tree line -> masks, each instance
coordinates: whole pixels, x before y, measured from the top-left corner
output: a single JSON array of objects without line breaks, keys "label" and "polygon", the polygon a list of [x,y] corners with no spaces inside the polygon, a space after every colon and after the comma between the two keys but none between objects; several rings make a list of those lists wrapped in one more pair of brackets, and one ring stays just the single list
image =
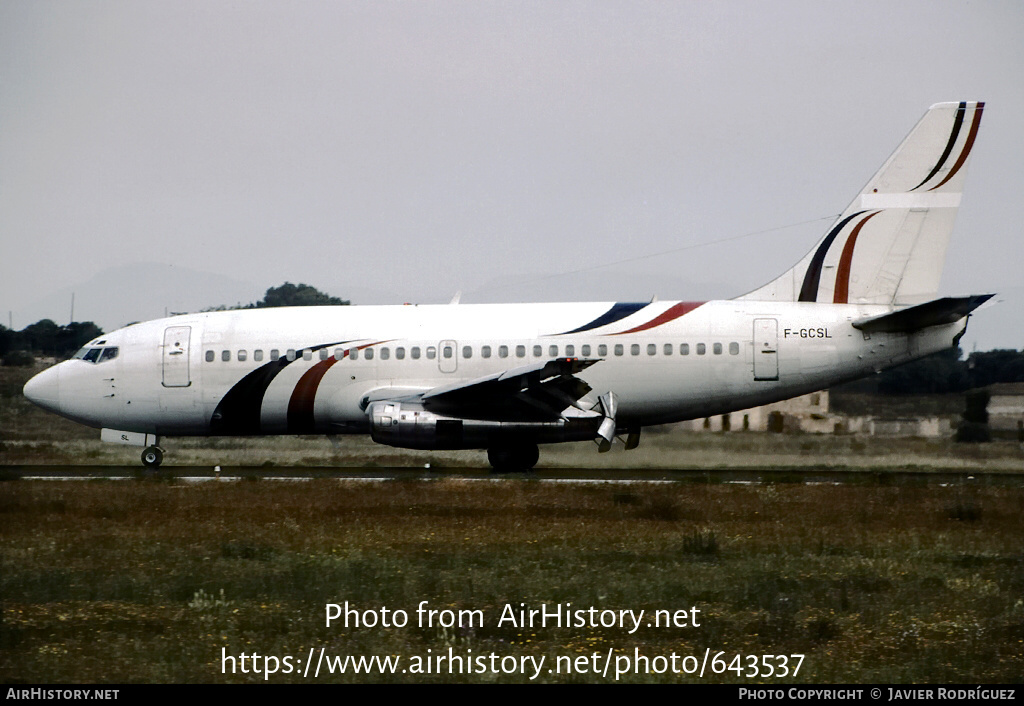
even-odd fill
[{"label": "tree line", "polygon": [[[25,327],[19,332],[0,325],[0,360],[5,365],[32,365],[37,357],[68,358],[91,340],[102,335],[104,331],[92,322],[72,322],[62,327],[49,319],[44,319]],[[306,284],[285,283],[279,286],[268,288],[263,299],[245,306],[219,306],[207,311],[292,306],[350,305],[349,301],[334,297]]]},{"label": "tree line", "polygon": [[1024,351],[1001,349],[972,353],[965,358],[961,348],[942,351],[916,361],[886,370],[877,375],[847,384],[846,389],[863,392],[875,392],[888,395],[933,394],[961,393],[965,391],[998,383],[1024,382]]},{"label": "tree line", "polygon": [[237,304],[233,306],[222,305],[210,308],[203,311],[218,311],[292,306],[341,306],[350,305],[350,301],[329,295],[309,285],[300,283],[296,285],[286,281],[285,283],[277,287],[271,287],[266,290],[264,298],[256,302],[245,305]]},{"label": "tree line", "polygon": [[49,319],[44,319],[25,327],[19,332],[0,325],[0,357],[5,365],[31,365],[36,357],[68,358],[89,341],[103,333],[101,329],[92,322],[72,322],[65,326],[61,326]]}]

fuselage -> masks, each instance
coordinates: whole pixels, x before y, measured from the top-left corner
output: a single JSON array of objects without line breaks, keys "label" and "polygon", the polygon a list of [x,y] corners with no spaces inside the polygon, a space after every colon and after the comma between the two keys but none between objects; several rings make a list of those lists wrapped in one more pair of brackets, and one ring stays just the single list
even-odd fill
[{"label": "fuselage", "polygon": [[367,402],[376,398],[399,398],[553,358],[598,360],[578,375],[592,390],[578,402],[581,409],[596,406],[599,395],[612,390],[618,399],[618,426],[624,429],[673,422],[747,408],[813,391],[951,347],[966,325],[966,319],[912,333],[862,333],[851,322],[892,311],[891,306],[730,300],[705,302],[592,303],[471,305],[303,307],[199,313],[140,323],[107,334],[89,344],[78,357],[44,371],[26,385],[26,395],[50,410],[90,426],[163,436],[364,433],[368,430]]}]

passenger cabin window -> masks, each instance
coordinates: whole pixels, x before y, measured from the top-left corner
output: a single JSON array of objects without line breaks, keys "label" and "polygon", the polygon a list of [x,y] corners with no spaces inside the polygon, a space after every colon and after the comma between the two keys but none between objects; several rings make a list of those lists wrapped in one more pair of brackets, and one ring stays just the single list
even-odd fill
[{"label": "passenger cabin window", "polygon": [[472,358],[472,347],[467,345],[462,348],[462,356],[467,359]]},{"label": "passenger cabin window", "polygon": [[297,356],[295,349],[287,349],[285,358],[290,362],[296,360]]},{"label": "passenger cabin window", "polygon": [[229,362],[231,358],[231,356],[230,351],[226,350],[223,350],[221,354],[221,360],[224,362]]},{"label": "passenger cabin window", "polygon": [[602,356],[607,356],[608,352],[607,344],[599,344],[598,349],[598,355],[604,357]]},{"label": "passenger cabin window", "polygon": [[666,343],[664,346],[663,351],[664,355],[669,356],[667,355],[672,355],[673,351],[673,348],[672,344]]},{"label": "passenger cabin window", "polygon": [[215,359],[215,352],[212,350],[208,350],[207,352],[206,350],[205,358],[207,362],[213,362]]},{"label": "passenger cabin window", "polygon": [[721,355],[723,352],[723,345],[719,342],[713,343],[713,353],[716,355]]},{"label": "passenger cabin window", "polygon": [[575,346],[570,344],[566,345],[565,352],[565,357],[573,357],[575,354]]},{"label": "passenger cabin window", "polygon": [[481,356],[484,358],[491,358],[491,346],[487,345],[483,345],[481,349]]},{"label": "passenger cabin window", "polygon": [[647,345],[647,354],[650,356],[654,356],[657,352],[657,345],[652,343]]},{"label": "passenger cabin window", "polygon": [[243,362],[247,360],[247,354],[246,350],[242,349],[237,352],[237,357],[238,361]]},{"label": "passenger cabin window", "polygon": [[703,343],[698,343],[696,347],[696,351],[697,355],[705,355],[706,351],[706,345]]},{"label": "passenger cabin window", "polygon": [[432,360],[436,358],[436,349],[433,345],[426,348],[426,358]]},{"label": "passenger cabin window", "polygon": [[533,348],[533,356],[536,357],[541,357],[543,353],[542,354],[542,350],[543,350],[541,345],[534,345]]},{"label": "passenger cabin window", "polygon": [[259,362],[263,360],[263,349],[258,349],[254,351],[253,356],[254,361]]},{"label": "passenger cabin window", "polygon": [[325,348],[319,350],[319,358],[321,361],[325,361],[330,357],[327,349]]},{"label": "passenger cabin window", "polygon": [[380,356],[381,360],[386,360],[390,359],[390,349],[387,347],[383,347],[380,351]]},{"label": "passenger cabin window", "polygon": [[401,360],[405,358],[406,351],[404,347],[397,347],[395,353],[397,359]]},{"label": "passenger cabin window", "polygon": [[551,345],[550,344],[548,353],[550,357],[558,357],[558,346],[556,345]]},{"label": "passenger cabin window", "polygon": [[640,347],[639,344],[631,344],[630,349],[631,355],[635,356],[639,355],[640,351]]},{"label": "passenger cabin window", "polygon": [[688,343],[681,343],[680,346],[680,355],[689,355],[690,347]]},{"label": "passenger cabin window", "polygon": [[312,360],[312,349],[306,349],[301,352],[302,357],[304,361],[308,361]]},{"label": "passenger cabin window", "polygon": [[622,356],[624,353],[624,348],[623,344],[616,344],[614,347],[614,356]]},{"label": "passenger cabin window", "polygon": [[445,359],[452,359],[454,352],[453,347],[449,345],[443,346],[442,354]]},{"label": "passenger cabin window", "polygon": [[279,360],[280,356],[280,353],[278,349],[272,349],[270,352],[270,359],[271,361],[275,361]]},{"label": "passenger cabin window", "polygon": [[373,360],[375,353],[374,349],[371,347],[364,350],[364,356],[366,360]]},{"label": "passenger cabin window", "polygon": [[525,345],[517,345],[515,351],[516,357],[521,358],[525,357],[526,353],[526,349]]},{"label": "passenger cabin window", "polygon": [[584,344],[581,348],[581,355],[588,358],[591,354],[591,344]]},{"label": "passenger cabin window", "polygon": [[349,349],[349,358],[353,360],[358,360],[359,356],[359,348],[353,348]]},{"label": "passenger cabin window", "polygon": [[507,345],[501,345],[498,349],[498,354],[500,358],[507,358],[508,356],[509,350]]},{"label": "passenger cabin window", "polygon": [[729,351],[730,355],[738,355],[740,351],[739,342],[731,342],[729,345]]},{"label": "passenger cabin window", "polygon": [[421,351],[420,347],[416,346],[411,348],[411,355],[412,359],[419,359],[421,356]]}]

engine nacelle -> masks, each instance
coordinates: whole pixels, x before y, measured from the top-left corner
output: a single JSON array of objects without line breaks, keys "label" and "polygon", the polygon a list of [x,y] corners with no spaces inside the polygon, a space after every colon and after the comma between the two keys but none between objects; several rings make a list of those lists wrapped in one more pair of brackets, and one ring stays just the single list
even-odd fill
[{"label": "engine nacelle", "polygon": [[544,422],[511,422],[470,419],[442,415],[426,410],[421,402],[399,401],[373,401],[367,408],[372,439],[376,442],[397,447],[428,450],[488,448],[496,444],[512,439],[530,440],[534,443],[550,443],[593,439],[603,418],[598,415],[583,416]]}]

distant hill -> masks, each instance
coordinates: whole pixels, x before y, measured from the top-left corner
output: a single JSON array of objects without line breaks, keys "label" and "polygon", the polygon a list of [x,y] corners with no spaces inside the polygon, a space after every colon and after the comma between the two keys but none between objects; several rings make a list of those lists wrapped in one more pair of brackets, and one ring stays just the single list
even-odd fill
[{"label": "distant hill", "polygon": [[49,318],[60,324],[68,323],[71,311],[71,297],[74,292],[74,316],[77,321],[93,321],[105,331],[111,331],[131,322],[158,318],[172,312],[192,312],[219,305],[247,304],[259,300],[269,285],[258,285],[184,267],[159,263],[143,263],[138,265],[111,268],[103,271],[86,281],[63,287],[52,294],[13,311],[14,328],[18,329],[44,318]]}]

